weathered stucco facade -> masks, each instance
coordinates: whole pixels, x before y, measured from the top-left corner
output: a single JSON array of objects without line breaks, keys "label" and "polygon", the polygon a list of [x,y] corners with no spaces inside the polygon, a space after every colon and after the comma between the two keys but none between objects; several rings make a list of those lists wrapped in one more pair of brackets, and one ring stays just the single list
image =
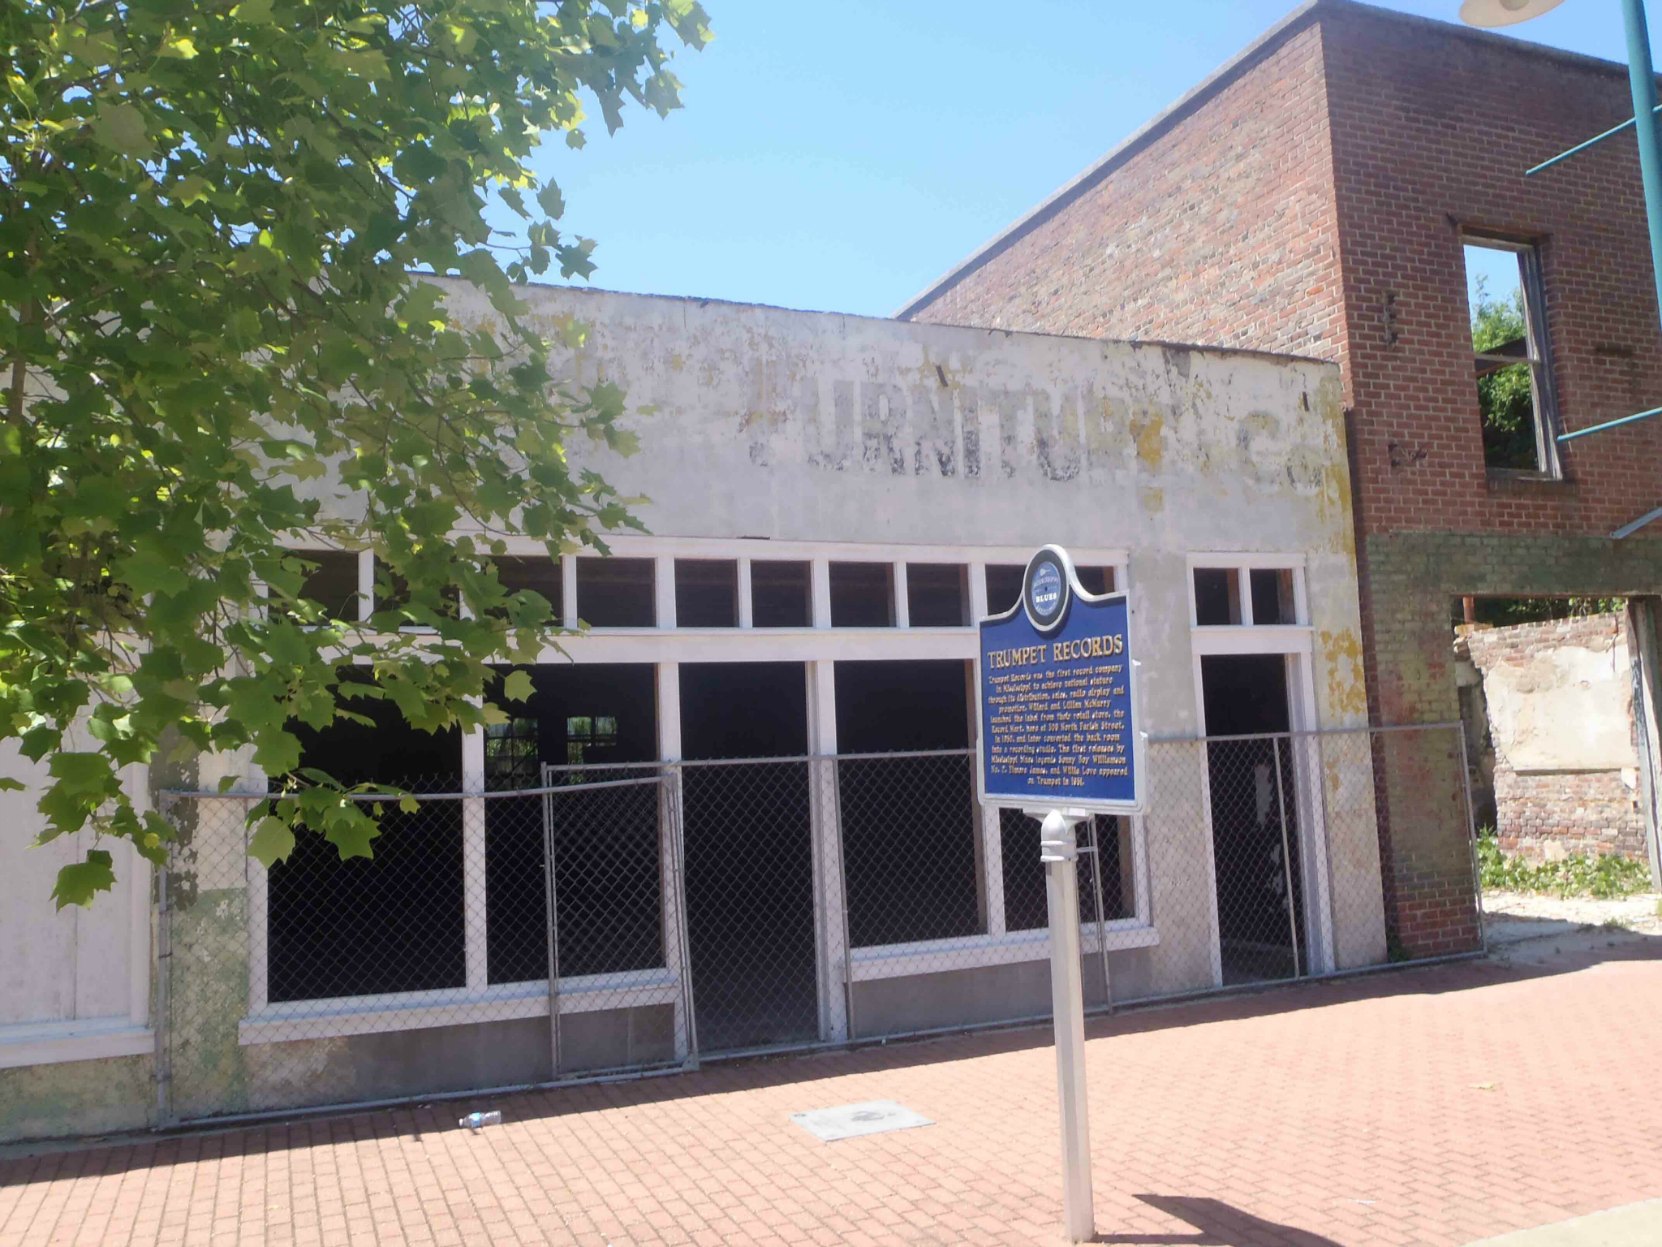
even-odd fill
[{"label": "weathered stucco facade", "polygon": [[[638,503],[648,533],[609,536],[617,560],[644,560],[649,617],[549,640],[538,678],[590,667],[645,680],[657,760],[714,757],[687,707],[689,671],[789,670],[804,696],[803,754],[856,752],[843,668],[967,669],[996,578],[1043,543],[1063,544],[1129,594],[1139,664],[1140,728],[1168,752],[1150,754],[1147,814],[1122,826],[1123,908],[1103,935],[1116,999],[1135,999],[1222,984],[1204,745],[1202,666],[1208,656],[1261,655],[1284,668],[1294,731],[1357,727],[1367,716],[1339,370],[1330,364],[1270,355],[934,326],[669,298],[532,287],[528,318],[548,331],[581,322],[583,345],[554,361],[559,375],[622,386],[640,453],[625,457],[588,445],[572,452]],[[547,981],[505,981],[489,968],[487,750],[483,735],[462,740],[458,756],[463,912],[453,916],[466,975],[426,994],[277,999],[270,940],[278,892],[243,847],[242,803],[204,798],[171,803],[183,840],[165,885],[166,1005],[158,1097],[148,1058],[41,1065],[0,1077],[0,1135],[60,1133],[150,1121],[159,1109],[174,1119],[540,1081],[550,1077]],[[973,928],[952,938],[866,943],[832,918],[846,905],[840,824],[817,796],[811,806],[817,1027],[804,1041],[828,1042],[1033,1015],[1048,1007],[1044,933],[1016,922],[999,815],[970,809],[950,829],[976,873]],[[1376,964],[1386,957],[1371,769],[1320,765],[1313,755],[1290,766],[1300,790],[1307,971]],[[725,627],[677,620],[677,577],[687,564],[735,566],[739,585],[779,561],[801,563],[811,585],[800,626],[759,625],[746,598]],[[681,1020],[654,986],[616,1008],[574,1015],[562,1040],[591,1066],[678,1057]],[[1287,585],[1283,616],[1250,627],[1197,620],[1196,570],[1217,567]],[[839,568],[885,567],[888,617],[849,624],[838,619]],[[211,758],[165,785],[261,793],[265,779],[233,758]],[[956,568],[957,617],[925,622],[916,590],[926,568]],[[549,566],[568,620],[587,619],[584,560]],[[463,319],[488,314],[474,291],[453,283],[447,297]],[[69,1088],[108,1084],[95,1112]],[[542,548],[511,538],[510,552],[535,560]]]}]

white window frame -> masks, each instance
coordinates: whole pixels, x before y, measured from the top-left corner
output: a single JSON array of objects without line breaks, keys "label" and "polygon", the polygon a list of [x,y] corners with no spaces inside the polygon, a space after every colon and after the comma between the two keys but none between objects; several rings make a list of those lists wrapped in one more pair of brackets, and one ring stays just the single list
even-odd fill
[{"label": "white window frame", "polygon": [[[1461,229],[1460,237],[1463,272],[1466,247],[1512,254],[1516,257],[1525,324],[1526,358],[1518,359],[1496,355],[1488,356],[1473,349],[1473,358],[1502,363],[1527,364],[1530,373],[1537,465],[1534,469],[1490,466],[1485,456],[1485,472],[1500,477],[1551,480],[1563,480],[1563,466],[1557,439],[1560,426],[1555,380],[1547,334],[1544,275],[1539,243],[1506,238],[1470,229]],[[1476,389],[1471,392],[1476,403]]]},{"label": "white window frame", "polygon": [[[1187,559],[1187,584],[1190,608],[1193,693],[1198,736],[1207,736],[1202,668],[1203,657],[1222,655],[1282,655],[1286,661],[1291,739],[1320,728],[1315,695],[1314,630],[1310,622],[1306,581],[1307,561],[1303,553],[1209,553],[1191,553]],[[1293,756],[1300,841],[1300,870],[1304,881],[1304,925],[1309,974],[1335,969],[1331,900],[1332,892],[1320,768],[1312,765],[1302,750],[1294,749]],[[1236,571],[1241,624],[1199,626],[1193,573],[1198,569]],[[1295,625],[1253,625],[1250,578],[1252,570],[1291,571],[1294,577]],[[1206,821],[1206,868],[1214,986],[1223,986],[1220,925],[1217,910],[1216,869],[1208,767],[1201,767],[1202,800]]]},{"label": "white window frame", "polygon": [[[617,557],[653,558],[657,627],[597,627],[551,637],[531,661],[538,663],[635,663],[655,666],[659,707],[659,759],[682,759],[678,672],[681,662],[798,662],[807,671],[810,754],[836,754],[835,661],[977,659],[977,621],[987,612],[986,568],[990,564],[1025,565],[1033,551],[1027,546],[960,546],[665,537],[624,534],[606,538]],[[250,860],[250,1009],[238,1032],[243,1044],[388,1032],[432,1026],[466,1009],[466,1023],[547,1015],[547,980],[489,984],[486,972],[484,737],[481,729],[462,739],[464,939],[465,987],[434,991],[326,998],[273,1004],[267,1000],[267,874]],[[938,972],[946,955],[954,971],[1041,960],[1049,956],[1045,930],[1008,932],[1005,923],[1001,832],[997,807],[982,807],[980,857],[988,930],[980,935],[847,949],[840,920],[840,841],[831,811],[812,810],[821,1036],[833,1041],[847,1038],[847,983]],[[683,628],[675,626],[675,558],[732,560],[738,563],[740,598],[737,627]],[[605,1000],[610,1008],[669,1002],[679,1011],[683,994],[676,979],[680,923],[665,914],[666,967],[559,981],[561,1001]],[[882,562],[894,567],[894,626],[862,628],[830,626],[829,566],[834,562]],[[752,564],[762,560],[804,562],[810,566],[810,627],[756,628],[749,592]],[[908,563],[943,563],[965,565],[970,625],[911,627],[904,598]],[[1144,818],[1130,818],[1136,914],[1102,924],[1108,951],[1156,946]],[[1117,591],[1129,587],[1129,552],[1121,547],[1070,550],[1078,565],[1111,567]],[[575,631],[580,614],[575,554],[561,557],[562,623]],[[360,598],[367,619],[373,608],[373,558],[367,550],[360,557]],[[546,546],[532,538],[505,537],[505,555],[546,555]],[[1097,952],[1097,923],[1081,922],[1081,943],[1086,952]],[[296,543],[296,551],[328,548],[319,542]]]}]

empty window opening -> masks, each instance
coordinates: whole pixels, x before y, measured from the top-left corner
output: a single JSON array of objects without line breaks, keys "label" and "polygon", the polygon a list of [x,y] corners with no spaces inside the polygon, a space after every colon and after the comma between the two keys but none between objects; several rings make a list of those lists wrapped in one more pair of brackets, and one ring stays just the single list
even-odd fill
[{"label": "empty window opening", "polygon": [[1249,574],[1249,586],[1251,598],[1253,624],[1257,626],[1274,625],[1293,625],[1298,624],[1294,573],[1292,569],[1252,569]]},{"label": "empty window opening", "polygon": [[577,608],[581,620],[592,627],[652,627],[656,624],[654,560],[647,558],[613,558],[579,557],[576,561],[577,591]]},{"label": "empty window opening", "polygon": [[[850,942],[859,947],[963,936],[986,931],[980,857],[979,809],[973,789],[972,759],[965,754],[843,760],[837,766]],[[838,749],[843,754],[969,749],[972,693],[970,666],[959,660],[837,662],[835,668]]]},{"label": "empty window opening", "polygon": [[808,562],[763,560],[751,562],[752,623],[755,628],[787,628],[808,627],[812,625],[812,595],[811,566]]},{"label": "empty window opening", "polygon": [[1196,624],[1200,626],[1238,625],[1242,623],[1239,577],[1241,572],[1234,568],[1195,568],[1193,574]]},{"label": "empty window opening", "polygon": [[1204,713],[1209,738],[1206,744],[1221,959],[1225,984],[1293,977],[1304,961],[1306,946],[1303,924],[1300,835],[1293,750],[1287,737],[1266,735],[1290,730],[1287,657],[1274,655],[1209,655],[1201,657]]},{"label": "empty window opening", "polygon": [[[271,1003],[459,987],[465,984],[462,872],[461,801],[445,799],[422,802],[414,813],[403,813],[394,802],[375,802],[381,833],[372,843],[373,857],[342,860],[336,847],[315,830],[298,830],[292,854],[269,869],[267,893],[267,995]],[[351,699],[348,706],[373,721],[368,725],[341,720],[322,730],[299,728],[302,767],[319,767],[344,783],[381,782],[425,792],[454,792],[460,789],[460,736],[454,729],[431,734],[410,727],[390,702]]]},{"label": "empty window opening", "polygon": [[[571,790],[552,794],[546,807],[555,856],[558,969],[562,977],[663,966],[657,789],[650,785],[588,789],[574,785],[651,773],[643,770],[555,771],[553,781]],[[656,758],[655,668],[648,664],[546,664],[527,668],[534,692],[526,702],[501,703],[512,717],[509,723],[487,729],[485,745],[486,787],[495,792],[540,786],[542,765],[649,762]],[[534,981],[547,976],[547,919],[543,797],[492,797],[486,801],[487,976],[491,983]]]},{"label": "empty window opening", "polygon": [[676,559],[674,564],[677,627],[730,628],[738,627],[738,563],[734,560]]},{"label": "empty window opening", "polygon": [[846,563],[832,562],[829,567],[831,619],[833,627],[890,627],[894,626],[892,565],[885,563]]},{"label": "empty window opening", "polygon": [[910,625],[916,627],[946,626],[953,627],[965,626],[970,623],[969,614],[966,567],[954,564],[914,564],[907,564],[908,614]]},{"label": "empty window opening", "polygon": [[683,664],[679,667],[683,746],[687,759],[774,758],[791,760],[720,764],[690,762],[683,770],[684,871],[687,927],[700,1046],[705,1051],[730,1051],[817,1039],[819,1032],[812,851],[807,740],[807,671],[801,663]]},{"label": "empty window opening", "polygon": [[501,556],[492,560],[500,583],[508,593],[535,593],[549,605],[552,624],[561,622],[562,602],[562,576],[559,562],[547,556]]},{"label": "empty window opening", "polygon": [[1551,434],[1556,425],[1547,355],[1539,253],[1534,246],[1466,235],[1464,249],[1475,374],[1486,467],[1496,470],[1554,472],[1557,461]]},{"label": "empty window opening", "polygon": [[[1043,865],[1040,859],[1040,822],[1016,809],[999,810],[1006,926],[1011,931],[1042,929],[1048,926],[1047,900]],[[1095,815],[1094,820],[1101,861],[1101,885],[1104,922],[1137,917],[1130,818],[1113,815]],[[1096,921],[1097,875],[1089,854],[1081,852],[1077,866],[1081,921]],[[1082,848],[1090,844],[1084,827],[1077,832]]]},{"label": "empty window opening", "polygon": [[311,565],[304,573],[300,593],[303,598],[317,605],[326,618],[345,621],[358,621],[360,617],[359,556],[355,551],[294,551],[295,556]]},{"label": "empty window opening", "polygon": [[1020,601],[1025,572],[1022,565],[990,564],[985,567],[988,612],[990,616],[1001,615],[1016,607]]}]

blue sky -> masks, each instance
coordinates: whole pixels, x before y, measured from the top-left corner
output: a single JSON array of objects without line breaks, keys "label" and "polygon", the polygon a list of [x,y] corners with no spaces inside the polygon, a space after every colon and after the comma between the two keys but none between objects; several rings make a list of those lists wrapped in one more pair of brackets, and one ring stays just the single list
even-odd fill
[{"label": "blue sky", "polygon": [[[676,55],[686,106],[663,121],[637,109],[618,134],[607,138],[597,118],[586,149],[547,146],[542,161],[560,180],[568,202],[565,228],[598,240],[594,286],[886,315],[1165,108],[1290,10],[1292,0],[836,0],[705,0],[717,40],[702,52]],[[1521,38],[1615,59],[1626,59],[1617,0],[1566,0],[1556,11],[1510,31]],[[1385,7],[1453,21],[1459,0],[1389,0]]]}]

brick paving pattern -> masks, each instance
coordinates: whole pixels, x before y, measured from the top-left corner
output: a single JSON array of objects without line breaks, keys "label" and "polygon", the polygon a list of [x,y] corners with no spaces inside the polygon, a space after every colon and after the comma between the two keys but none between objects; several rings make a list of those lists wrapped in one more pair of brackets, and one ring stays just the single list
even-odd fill
[{"label": "brick paving pattern", "polygon": [[[579,1243],[995,1244],[1060,1242],[1058,1153],[1053,1056],[1046,1031],[1023,1030],[815,1056],[711,1065],[694,1075],[501,1098],[506,1123],[471,1135],[454,1124],[473,1103],[435,1105],[0,1160],[0,1247],[53,1243]],[[1662,1194],[1662,1136],[1649,1109],[1662,1016],[1662,939],[1634,937],[1535,964],[1459,963],[1133,1013],[1087,1028],[1099,1241],[1285,1247],[1337,1244],[1453,1244]],[[923,1128],[823,1144],[787,1120],[795,1111],[875,1099],[895,1099],[938,1123]]]}]

